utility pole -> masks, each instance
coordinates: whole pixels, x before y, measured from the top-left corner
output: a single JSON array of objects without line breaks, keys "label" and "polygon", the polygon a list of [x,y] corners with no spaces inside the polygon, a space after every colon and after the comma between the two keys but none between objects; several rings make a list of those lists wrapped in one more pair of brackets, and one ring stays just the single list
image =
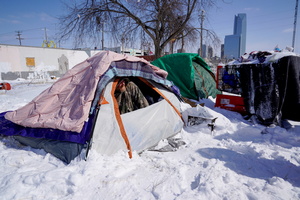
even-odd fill
[{"label": "utility pole", "polygon": [[100,31],[99,26],[100,26],[102,30],[101,29],[102,35],[101,43],[102,47],[102,50],[104,50],[104,28],[105,20],[101,19],[98,15],[96,18],[97,29],[95,30]]},{"label": "utility pole", "polygon": [[47,30],[45,26],[44,30],[45,38],[45,42],[44,42],[47,48],[48,47],[49,47],[48,37],[47,34]]},{"label": "utility pole", "polygon": [[296,0],[295,12],[294,23],[293,38],[292,42],[293,52],[294,50],[295,41],[296,29],[297,19],[298,5],[298,0]]},{"label": "utility pole", "polygon": [[200,51],[199,53],[201,58],[202,56],[202,55],[203,49],[202,51],[203,47],[202,49],[203,45],[203,24],[205,16],[204,14],[204,10],[201,10],[200,21]]},{"label": "utility pole", "polygon": [[184,32],[182,32],[182,40],[181,53],[185,52],[184,51],[184,43],[185,45],[184,40]]},{"label": "utility pole", "polygon": [[18,39],[20,44],[21,45],[22,45],[21,40],[22,40],[25,38],[21,38],[21,31],[15,31],[17,32],[17,36],[19,36],[15,39]]},{"label": "utility pole", "polygon": [[122,48],[120,53],[124,54],[124,44],[125,40],[124,35],[123,33],[121,40],[122,44]]},{"label": "utility pole", "polygon": [[102,50],[104,50],[104,24],[106,23],[102,22],[102,41],[101,39],[102,45]]}]

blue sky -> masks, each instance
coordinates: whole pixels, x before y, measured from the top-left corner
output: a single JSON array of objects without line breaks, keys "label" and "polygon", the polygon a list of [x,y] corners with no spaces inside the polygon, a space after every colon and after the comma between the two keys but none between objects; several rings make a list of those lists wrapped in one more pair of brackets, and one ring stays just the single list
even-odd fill
[{"label": "blue sky", "polygon": [[[246,48],[246,52],[249,52],[257,50],[273,50],[277,44],[282,50],[287,46],[292,46],[292,42],[295,10],[296,0],[223,0],[229,3],[219,3],[219,8],[210,10],[207,14],[207,25],[208,29],[213,29],[220,37],[223,43],[225,35],[231,35],[233,32],[234,16],[239,13],[247,13],[247,25]],[[297,30],[296,33],[295,52],[300,53],[300,9],[298,4]]]},{"label": "blue sky", "polygon": [[[234,16],[239,13],[247,13],[247,29],[246,52],[250,52],[256,50],[273,50],[277,44],[282,50],[287,46],[292,46],[292,42],[295,8],[296,0],[223,0],[226,2],[218,1],[218,8],[212,8],[205,13],[206,17],[204,24],[204,28],[211,29],[215,31],[223,43],[225,35],[231,35],[233,31]],[[41,46],[45,37],[45,28],[49,40],[55,40],[56,27],[58,22],[57,17],[64,13],[65,10],[60,0],[1,0],[0,7],[0,44],[6,44],[19,45],[19,40],[17,40],[17,31],[21,31],[22,45]],[[300,15],[298,6],[297,32],[296,36],[295,51],[300,54]],[[72,43],[66,43],[59,46],[66,48],[72,48]],[[93,43],[90,47],[96,46]]]},{"label": "blue sky", "polygon": [[19,45],[19,40],[17,40],[17,31],[21,31],[21,37],[24,38],[21,42],[23,46],[24,45],[41,46],[45,37],[45,28],[49,40],[54,40],[55,35],[56,31],[56,25],[58,22],[57,17],[63,13],[63,8],[62,3],[58,0],[50,0],[52,1],[44,0],[1,0],[0,7],[0,44],[8,44]]}]

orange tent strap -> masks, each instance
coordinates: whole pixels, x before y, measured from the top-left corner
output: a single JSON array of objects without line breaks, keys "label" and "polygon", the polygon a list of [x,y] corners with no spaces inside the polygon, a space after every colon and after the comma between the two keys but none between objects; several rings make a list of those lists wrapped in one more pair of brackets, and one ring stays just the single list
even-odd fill
[{"label": "orange tent strap", "polygon": [[104,98],[106,97],[102,96],[101,95],[99,103],[100,105],[109,104],[109,102]]},{"label": "orange tent strap", "polygon": [[114,94],[119,78],[115,79],[113,84],[112,87],[111,94],[113,98],[114,110],[115,116],[119,125],[121,134],[125,142],[126,146],[128,150],[129,159],[130,158],[132,158],[132,151],[130,143],[125,130],[121,117],[119,109],[119,106],[115,97],[114,98]]},{"label": "orange tent strap", "polygon": [[147,81],[144,79],[140,77],[138,78],[141,80],[150,87],[154,90],[160,95],[172,106],[175,111],[180,117],[183,121],[183,119],[182,116],[180,112],[171,102],[159,89],[155,87]]}]

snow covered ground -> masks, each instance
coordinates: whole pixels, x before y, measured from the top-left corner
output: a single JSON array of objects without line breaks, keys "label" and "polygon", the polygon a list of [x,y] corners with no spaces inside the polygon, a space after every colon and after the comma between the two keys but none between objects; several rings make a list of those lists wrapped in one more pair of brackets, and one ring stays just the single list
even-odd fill
[{"label": "snow covered ground", "polygon": [[[213,115],[217,117],[215,129],[212,133],[206,123],[194,126],[187,126],[176,136],[186,143],[173,152],[146,151],[140,155],[134,154],[130,160],[125,152],[120,152],[113,156],[102,156],[91,150],[87,161],[79,158],[67,165],[45,151],[23,146],[9,137],[0,137],[0,199],[7,200],[70,200],[96,200],[101,199],[108,200],[112,199],[129,200],[174,200],[206,199],[211,200],[255,200],[300,199],[300,128],[297,124],[287,130],[280,127],[268,128],[268,134],[260,134],[266,127],[245,121],[240,114],[214,107],[214,99],[208,99],[204,101],[206,107]],[[52,83],[29,84],[16,81],[12,83],[13,89],[8,92],[0,91],[0,112],[17,109],[27,103],[50,85]],[[162,146],[167,143],[163,141],[158,145]]]}]

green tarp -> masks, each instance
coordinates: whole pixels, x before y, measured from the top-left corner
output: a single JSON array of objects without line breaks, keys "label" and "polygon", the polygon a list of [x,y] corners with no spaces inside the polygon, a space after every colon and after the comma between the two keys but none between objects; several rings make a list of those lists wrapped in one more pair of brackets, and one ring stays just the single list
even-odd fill
[{"label": "green tarp", "polygon": [[180,90],[181,96],[191,99],[198,100],[204,98],[208,98],[208,96],[216,97],[216,95],[222,93],[216,89],[216,84],[215,77],[210,68],[207,64],[198,54],[194,53],[177,53],[164,56],[151,62],[154,65],[158,67],[167,71],[168,73],[167,79],[173,82]]}]

